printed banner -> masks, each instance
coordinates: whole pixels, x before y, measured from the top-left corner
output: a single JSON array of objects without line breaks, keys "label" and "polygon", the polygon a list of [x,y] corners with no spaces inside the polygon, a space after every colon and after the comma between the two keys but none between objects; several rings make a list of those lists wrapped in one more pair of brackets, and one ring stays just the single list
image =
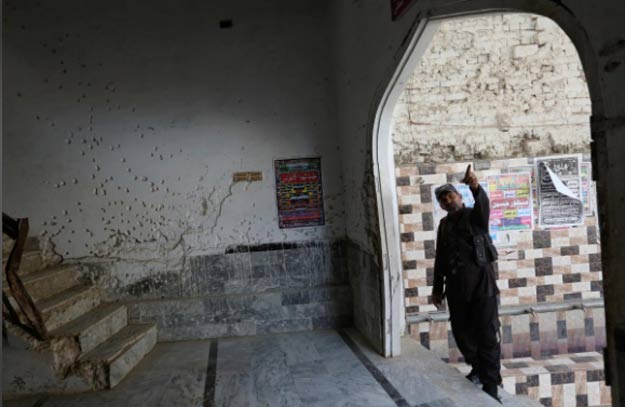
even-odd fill
[{"label": "printed banner", "polygon": [[275,160],[274,164],[279,225],[280,228],[290,228],[325,225],[324,213],[321,171],[321,158],[304,158],[298,159]]},{"label": "printed banner", "polygon": [[[537,199],[538,194],[537,193],[537,188],[535,172],[535,165],[523,165],[521,166],[512,166],[508,168],[508,173],[530,173],[531,177],[531,195],[533,200]],[[533,212],[533,220],[538,219],[538,205],[532,202]]]},{"label": "printed banner", "polygon": [[493,240],[498,246],[508,246],[516,244],[514,236],[507,231],[528,230],[533,229],[533,203],[531,187],[531,173],[512,173],[506,174],[492,175],[488,177],[488,188],[490,200],[490,233]]},{"label": "printed banner", "polygon": [[584,207],[581,197],[581,175],[580,167],[581,155],[571,155],[535,158],[536,169],[539,210],[539,225],[543,227],[566,226],[581,225],[584,220]]}]

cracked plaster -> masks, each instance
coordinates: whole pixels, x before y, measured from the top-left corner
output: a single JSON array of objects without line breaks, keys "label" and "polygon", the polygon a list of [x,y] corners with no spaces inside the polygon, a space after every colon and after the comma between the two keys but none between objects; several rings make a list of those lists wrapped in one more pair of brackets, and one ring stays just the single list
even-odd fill
[{"label": "cracked plaster", "polygon": [[[298,60],[280,56],[263,66],[264,55],[291,47],[289,36],[273,33],[288,28],[272,24],[274,5],[230,10],[242,23],[227,34],[236,42],[253,31],[263,44],[251,53],[235,50],[220,39],[221,31],[205,22],[219,19],[222,13],[198,2],[185,12],[167,3],[148,11],[137,5],[129,5],[126,13],[135,24],[118,23],[103,2],[91,10],[65,2],[49,5],[31,1],[9,2],[4,16],[7,59],[6,111],[4,161],[10,164],[3,173],[5,211],[16,217],[30,217],[32,234],[39,235],[50,262],[58,261],[55,251],[67,260],[113,265],[108,286],[139,284],[149,278],[168,280],[170,272],[182,273],[190,255],[222,252],[228,245],[334,239],[343,236],[343,207],[338,155],[327,78],[331,69],[317,63],[328,57],[321,9],[307,5],[293,5],[283,10],[301,20],[298,41],[309,44],[312,52]],[[322,156],[326,226],[286,230],[278,228],[273,177],[274,158]],[[232,172],[257,169],[265,174],[261,182],[232,183]],[[258,31],[245,23],[250,15],[265,15],[266,25]],[[326,79],[305,89],[295,86],[310,76]],[[221,64],[197,49],[213,49],[212,54],[223,53]],[[233,82],[220,80],[226,75],[247,79]],[[202,17],[190,22],[186,17],[195,14]]]}]

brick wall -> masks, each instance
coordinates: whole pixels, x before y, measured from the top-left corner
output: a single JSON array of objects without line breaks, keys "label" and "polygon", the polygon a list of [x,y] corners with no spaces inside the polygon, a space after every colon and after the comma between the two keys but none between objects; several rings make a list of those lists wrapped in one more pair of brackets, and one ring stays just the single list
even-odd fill
[{"label": "brick wall", "polygon": [[[544,229],[535,224],[532,230],[523,230],[508,232],[514,236],[514,245],[499,248],[500,256],[498,263],[498,286],[501,292],[500,301],[502,306],[510,305],[584,300],[602,297],[600,246],[598,239],[597,219],[594,212],[585,217],[585,223],[580,226]],[[431,190],[433,185],[449,182],[458,182],[469,162],[450,164],[431,164],[423,163],[396,167],[401,244],[405,290],[405,302],[407,315],[436,310],[431,303],[436,237]],[[531,164],[533,159],[521,158],[517,159],[471,162],[479,179],[484,180],[487,176],[505,173],[512,167]]]},{"label": "brick wall", "polygon": [[499,14],[448,20],[442,23],[429,48],[411,77],[395,108],[393,137],[396,164],[423,162],[443,163],[477,158],[488,159],[546,155],[586,151],[590,140],[589,119],[591,108],[589,95],[582,66],[575,48],[564,32],[549,19],[533,15],[516,14]]},{"label": "brick wall", "polygon": [[[538,307],[529,314],[522,311],[512,312],[505,312],[500,315],[501,329],[501,346],[502,358],[507,359],[529,357],[540,359],[547,356],[580,352],[602,351],[606,344],[604,308],[601,301],[592,301],[583,308],[567,307],[552,307],[556,309],[542,309]],[[463,358],[455,342],[447,315],[434,315],[430,317],[422,316],[410,324],[409,333],[425,347],[429,349],[442,359],[454,363],[461,362]]]}]

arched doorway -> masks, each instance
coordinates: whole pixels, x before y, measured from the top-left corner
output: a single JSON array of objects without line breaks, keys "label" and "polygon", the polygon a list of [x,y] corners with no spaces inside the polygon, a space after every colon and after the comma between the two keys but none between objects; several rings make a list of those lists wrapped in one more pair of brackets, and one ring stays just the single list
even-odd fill
[{"label": "arched doorway", "polygon": [[[524,2],[520,1],[507,2],[507,8],[497,7],[497,2],[483,2],[473,5],[462,3],[428,10],[430,17],[424,19],[417,16],[413,26],[412,37],[380,100],[375,118],[373,132],[373,158],[381,236],[382,255],[384,260],[383,293],[383,315],[385,338],[385,355],[390,356],[400,355],[399,338],[405,327],[399,232],[398,227],[398,208],[395,190],[394,167],[391,134],[392,111],[408,78],[421,59],[441,21],[448,18],[495,12],[528,12],[548,17],[557,23],[567,34],[575,45],[581,59],[587,79],[591,97],[593,117],[603,117],[603,105],[594,53],[584,30],[576,18],[564,8],[545,1]],[[593,128],[593,140],[597,133]],[[594,160],[597,154],[593,152]]]}]

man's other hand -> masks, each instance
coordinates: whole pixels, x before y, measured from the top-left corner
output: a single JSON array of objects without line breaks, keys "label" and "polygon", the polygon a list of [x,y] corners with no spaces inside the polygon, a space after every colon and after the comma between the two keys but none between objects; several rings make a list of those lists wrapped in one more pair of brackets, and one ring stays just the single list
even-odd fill
[{"label": "man's other hand", "polygon": [[435,308],[440,309],[442,305],[442,295],[440,294],[433,293],[432,296],[432,303],[437,307]]}]

